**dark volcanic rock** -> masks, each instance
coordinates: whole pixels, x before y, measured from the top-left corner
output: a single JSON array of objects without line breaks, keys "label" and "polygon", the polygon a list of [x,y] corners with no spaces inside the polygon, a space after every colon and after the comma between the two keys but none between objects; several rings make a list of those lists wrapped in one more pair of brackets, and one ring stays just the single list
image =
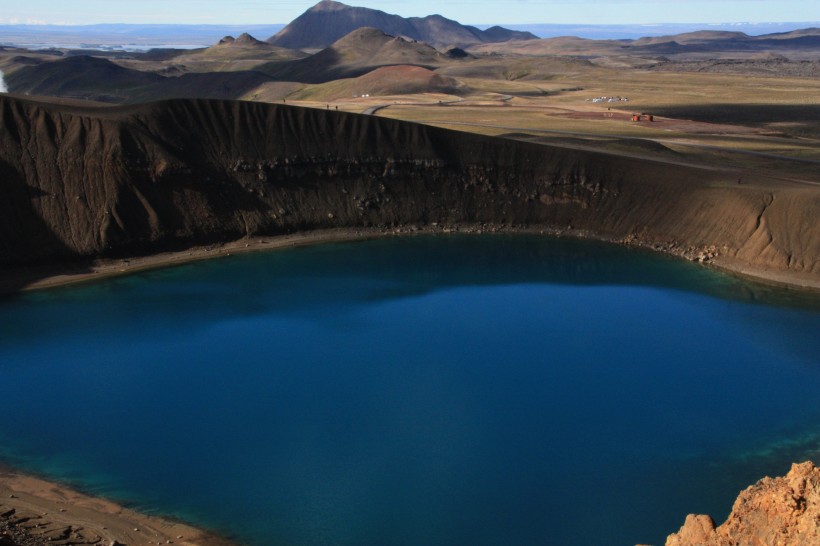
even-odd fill
[{"label": "dark volcanic rock", "polygon": [[[42,536],[33,536],[24,525],[25,521],[19,522],[15,514],[15,510],[0,513],[0,546],[46,546],[53,542]],[[4,511],[4,507],[0,507],[0,512]]]},{"label": "dark volcanic rock", "polygon": [[471,56],[467,52],[462,49],[457,47],[454,47],[446,51],[445,55],[450,58],[458,59],[462,59]]},{"label": "dark volcanic rock", "polygon": [[[820,273],[820,231],[816,222],[820,209],[818,192],[783,188],[773,200],[771,191],[747,185],[728,187],[721,172],[469,134],[375,117],[281,105],[209,100],[174,100],[140,105],[103,108],[54,106],[2,95],[0,107],[0,266],[152,253],[194,245],[235,240],[247,235],[275,234],[316,228],[440,224],[533,225],[563,229],[569,226],[601,236],[672,248],[715,248],[746,263],[763,264],[777,269]],[[794,236],[795,226],[803,226],[799,237]]]}]

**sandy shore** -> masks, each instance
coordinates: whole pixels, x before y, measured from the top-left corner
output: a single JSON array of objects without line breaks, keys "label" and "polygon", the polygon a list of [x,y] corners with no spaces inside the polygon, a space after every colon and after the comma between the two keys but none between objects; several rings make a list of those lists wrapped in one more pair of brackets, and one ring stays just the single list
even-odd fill
[{"label": "sandy shore", "polygon": [[50,545],[59,546],[91,544],[106,546],[117,544],[124,546],[172,544],[186,546],[228,546],[235,544],[228,540],[181,523],[142,514],[103,499],[88,496],[66,487],[7,469],[0,469],[0,544],[6,544],[4,537],[17,546]]},{"label": "sandy shore", "polygon": [[[363,240],[383,237],[459,233],[470,234],[493,233],[509,233],[532,234],[589,239],[641,247],[696,262],[701,251],[674,245],[651,245],[636,241],[620,241],[579,230],[559,230],[542,227],[521,227],[474,225],[430,225],[393,228],[343,228],[302,232],[285,235],[245,238],[227,243],[196,247],[176,252],[164,252],[152,255],[112,260],[98,260],[85,264],[76,264],[46,268],[0,271],[0,293],[9,293],[21,290],[34,290],[92,281],[139,271],[172,266],[203,260],[230,256],[236,254],[327,243]],[[788,271],[752,265],[729,256],[717,255],[706,260],[703,265],[757,282],[820,294],[820,277],[811,273]]]},{"label": "sandy shore", "polygon": [[133,257],[125,259],[103,259],[84,264],[25,269],[0,272],[0,293],[21,290],[34,290],[92,281],[139,271],[173,266],[198,261],[230,256],[242,253],[288,248],[316,244],[361,240],[390,235],[394,233],[375,229],[350,229],[344,228],[265,237],[252,237],[226,243],[195,247],[175,252],[163,252],[151,255]]}]

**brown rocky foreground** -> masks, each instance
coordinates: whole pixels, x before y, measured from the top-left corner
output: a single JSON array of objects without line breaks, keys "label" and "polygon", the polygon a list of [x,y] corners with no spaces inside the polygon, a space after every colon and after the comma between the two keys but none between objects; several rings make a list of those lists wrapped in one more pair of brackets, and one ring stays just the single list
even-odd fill
[{"label": "brown rocky foreground", "polygon": [[[0,475],[0,546],[59,546],[76,545],[119,546],[174,544],[186,546],[231,546],[228,540],[202,532],[183,524],[137,513],[108,501],[87,496],[69,488],[10,471],[3,471]],[[680,531],[667,537],[666,546],[817,546],[820,542],[820,470],[811,461],[794,465],[785,477],[765,478],[739,494],[728,520],[718,528],[709,515],[688,515]]]},{"label": "brown rocky foreground", "polygon": [[88,496],[70,488],[30,476],[0,468],[0,546],[124,546],[174,544],[178,546],[232,546],[232,542],[181,523],[139,513],[107,500]]},{"label": "brown rocky foreground", "polygon": [[[381,229],[476,226],[493,230],[527,227],[641,245],[742,272],[804,286],[820,287],[820,185],[744,174],[742,185],[732,169],[690,166],[456,132],[423,125],[340,112],[236,101],[174,100],[130,106],[96,107],[68,103],[52,104],[4,95],[0,97],[0,272],[70,263],[72,267],[101,258],[123,259],[238,241],[245,238],[332,229]],[[34,273],[20,280],[18,289],[38,280]]]},{"label": "brown rocky foreground", "polygon": [[710,516],[689,514],[679,532],[667,537],[666,546],[820,546],[820,470],[811,461],[800,464],[794,464],[786,476],[773,478],[766,477],[744,491],[738,497],[726,522],[717,527]]}]

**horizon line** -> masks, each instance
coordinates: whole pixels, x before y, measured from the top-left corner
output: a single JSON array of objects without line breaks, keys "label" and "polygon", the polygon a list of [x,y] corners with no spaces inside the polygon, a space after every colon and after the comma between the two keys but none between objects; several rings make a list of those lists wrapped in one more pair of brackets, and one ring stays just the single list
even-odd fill
[{"label": "horizon line", "polygon": [[[494,22],[472,23],[463,23],[464,25],[477,26],[493,25],[540,26],[578,26],[601,27],[643,27],[677,25],[699,25],[708,26],[731,25],[775,25],[798,24],[820,24],[820,20],[796,20],[792,21],[759,21],[755,22],[745,21],[706,22],[698,21],[680,21],[629,23],[594,23],[572,22],[510,22],[500,23]],[[6,22],[0,21],[0,26],[61,27],[112,26],[192,26],[229,27],[252,26],[256,27],[281,25],[286,26],[291,23],[274,22],[270,23],[187,23],[121,22],[79,23],[19,22]]]}]

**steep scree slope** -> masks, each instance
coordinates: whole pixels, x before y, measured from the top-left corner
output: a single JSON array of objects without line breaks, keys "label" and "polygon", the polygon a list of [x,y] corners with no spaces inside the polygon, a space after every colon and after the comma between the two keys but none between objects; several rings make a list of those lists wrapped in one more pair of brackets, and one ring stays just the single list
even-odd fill
[{"label": "steep scree slope", "polygon": [[530,225],[585,230],[596,236],[635,240],[672,249],[712,246],[746,263],[820,275],[819,192],[811,188],[738,186],[718,172],[461,133],[410,123],[332,111],[255,103],[208,100],[179,100],[98,109],[44,104],[2,95],[0,105],[0,267],[108,256],[146,254],[198,244],[228,241],[255,234],[273,234],[318,228],[436,223],[480,223]]}]

